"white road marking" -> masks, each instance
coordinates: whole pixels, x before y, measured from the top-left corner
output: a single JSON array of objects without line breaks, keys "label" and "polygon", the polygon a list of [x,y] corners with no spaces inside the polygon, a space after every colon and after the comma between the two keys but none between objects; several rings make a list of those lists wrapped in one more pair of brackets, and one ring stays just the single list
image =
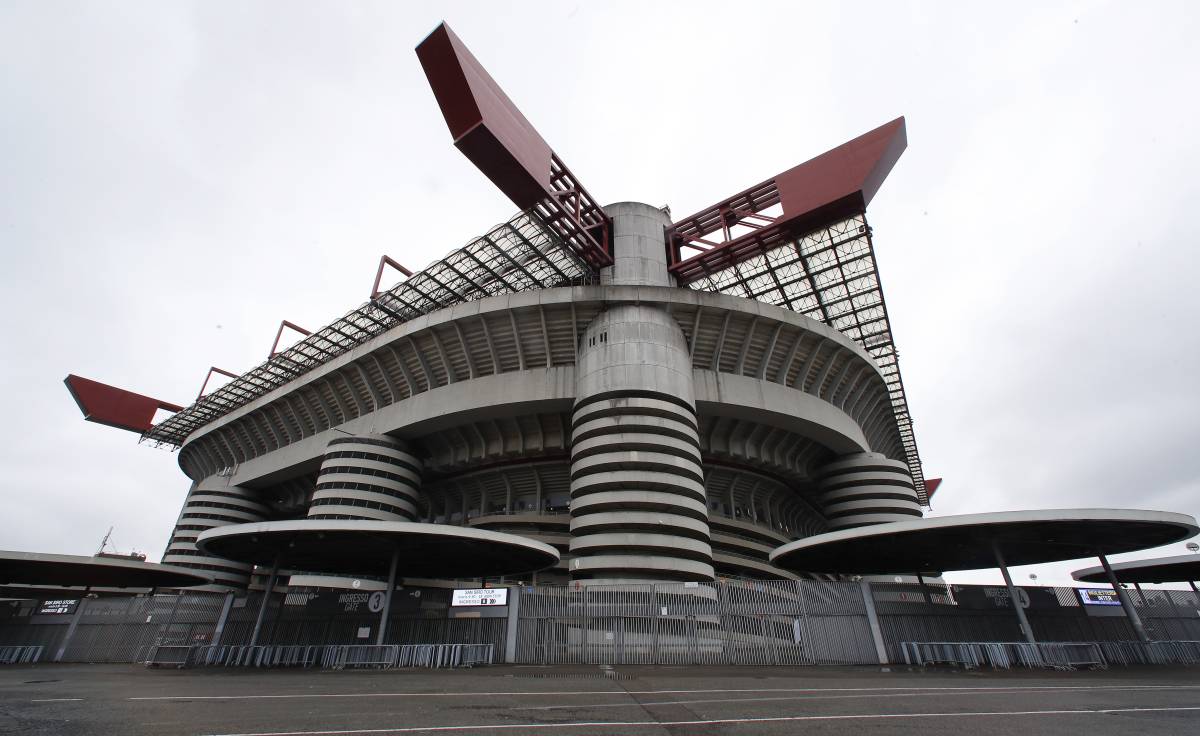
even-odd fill
[{"label": "white road marking", "polygon": [[129,697],[129,701],[196,700],[312,699],[323,698],[430,697],[514,697],[598,695],[602,696],[716,694],[737,693],[813,693],[840,692],[885,693],[889,692],[1018,691],[1123,690],[1194,689],[1200,686],[1166,685],[1027,686],[868,687],[858,688],[788,688],[659,690],[541,691],[474,692],[470,691],[442,692],[322,693],[223,695],[174,695]]},{"label": "white road marking", "polygon": [[[994,689],[986,688],[949,692],[943,691],[888,693],[817,695],[810,694],[786,696],[739,698],[711,698],[687,700],[674,700],[645,702],[636,700],[626,703],[615,703],[584,705],[575,704],[571,705],[528,706],[510,709],[514,710],[540,710],[633,707],[714,703],[746,703],[780,701],[876,698],[929,697],[991,695],[1010,695],[1016,692],[1026,692],[1033,693],[1051,690],[1078,689],[1082,688],[1052,687],[1035,687],[1024,688],[1004,687]],[[1200,686],[1099,686],[1089,689],[1118,689],[1123,691],[1169,689],[1196,689]]]},{"label": "white road marking", "polygon": [[81,698],[50,698],[48,699],[34,699],[30,702],[58,702],[81,701],[85,699]]},{"label": "white road marking", "polygon": [[213,736],[345,736],[359,734],[391,734],[470,731],[593,728],[614,728],[725,725],[789,722],[855,720],[886,720],[958,717],[1076,715],[1153,712],[1200,711],[1200,706],[1188,707],[1120,708],[1098,709],[1007,711],[953,712],[900,714],[890,713],[842,715],[815,715],[669,721],[575,722],[563,723],[494,724],[366,729],[300,731],[280,731],[221,734]]}]

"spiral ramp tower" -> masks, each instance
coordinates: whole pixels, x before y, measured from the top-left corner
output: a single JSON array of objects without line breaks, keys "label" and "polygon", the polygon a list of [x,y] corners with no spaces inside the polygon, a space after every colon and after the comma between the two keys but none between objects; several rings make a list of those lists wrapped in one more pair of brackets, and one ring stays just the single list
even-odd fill
[{"label": "spiral ramp tower", "polygon": [[211,476],[192,485],[162,559],[164,564],[196,569],[213,578],[213,584],[200,589],[220,590],[245,588],[250,581],[253,566],[203,554],[196,546],[196,538],[202,532],[216,527],[262,521],[270,517],[271,510],[254,491],[228,483],[228,477]]},{"label": "spiral ramp tower", "polygon": [[903,462],[889,459],[878,453],[862,453],[847,457],[821,467],[818,472],[819,501],[832,531],[874,524],[912,520],[923,515],[915,488],[907,467]]}]

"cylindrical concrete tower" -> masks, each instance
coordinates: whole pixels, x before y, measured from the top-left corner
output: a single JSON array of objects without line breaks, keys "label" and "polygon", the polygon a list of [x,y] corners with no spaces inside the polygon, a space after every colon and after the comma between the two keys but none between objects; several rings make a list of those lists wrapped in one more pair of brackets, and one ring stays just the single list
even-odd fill
[{"label": "cylindrical concrete tower", "polygon": [[[584,332],[578,349],[575,404],[572,419],[571,483],[571,575],[573,579],[636,580],[712,580],[714,575],[689,352],[681,328],[666,311],[655,306],[620,304],[597,315]],[[624,203],[606,208],[614,222],[614,266],[601,276],[612,285],[669,285],[663,245],[663,227],[670,222],[661,210],[638,203]]]},{"label": "cylindrical concrete tower", "polygon": [[310,519],[353,519],[387,521],[415,521],[418,514],[421,480],[421,461],[409,451],[405,442],[383,435],[366,435],[334,439],[327,446],[308,513]]},{"label": "cylindrical concrete tower", "polygon": [[196,537],[202,532],[215,527],[262,521],[269,517],[270,512],[253,491],[228,483],[228,479],[220,476],[211,476],[192,485],[162,560],[163,564],[194,568],[214,578],[213,588],[244,588],[249,582],[252,566],[217,557],[208,556],[201,552],[195,544]]},{"label": "cylindrical concrete tower", "polygon": [[817,473],[821,506],[832,530],[848,528],[872,524],[911,520],[922,515],[914,485],[905,462],[889,459],[879,453],[859,453],[823,466]]}]

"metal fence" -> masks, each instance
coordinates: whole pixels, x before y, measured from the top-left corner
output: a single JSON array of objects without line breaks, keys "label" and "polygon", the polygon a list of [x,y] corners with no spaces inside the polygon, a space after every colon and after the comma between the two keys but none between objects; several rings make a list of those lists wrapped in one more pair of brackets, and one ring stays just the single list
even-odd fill
[{"label": "metal fence", "polygon": [[725,581],[714,583],[673,583],[539,587],[522,589],[517,634],[516,661],[524,663],[693,664],[737,664],[792,665],[827,663],[878,663],[863,601],[858,583],[801,581]]},{"label": "metal fence", "polygon": [[1119,607],[1083,606],[1074,588],[1021,588],[1021,602],[1042,649],[1026,651],[1005,587],[906,583],[727,580],[709,583],[530,586],[510,591],[510,608],[466,610],[451,607],[448,588],[398,589],[383,648],[373,648],[380,614],[369,611],[362,593],[340,591],[294,592],[272,597],[256,647],[248,646],[262,595],[189,594],[82,599],[73,613],[41,614],[38,602],[0,603],[0,664],[39,661],[106,662],[156,662],[163,665],[216,666],[445,666],[474,662],[480,651],[497,660],[531,664],[737,664],[766,665],[861,664],[949,661],[965,666],[1085,666],[1096,645],[1105,664],[1200,663],[1200,601],[1193,592],[1177,590],[1130,591],[1130,596],[1154,643],[1141,643]]},{"label": "metal fence", "polygon": [[43,647],[39,646],[0,646],[0,664],[20,664],[35,663],[39,661],[43,651]]},{"label": "metal fence", "polygon": [[[1003,586],[987,586],[873,582],[870,586],[889,662],[906,662],[903,643],[990,643],[1019,641],[1024,639]],[[1036,639],[1040,642],[1076,643],[1083,642],[1136,642],[1136,633],[1119,607],[1084,607],[1074,587],[1026,587],[1021,589],[1022,603]],[[1156,589],[1130,592],[1130,597],[1151,638],[1160,641],[1200,640],[1200,600],[1192,591]],[[1109,663],[1124,664],[1119,658],[1107,658]]]},{"label": "metal fence", "polygon": [[434,668],[463,667],[493,664],[496,650],[492,644],[416,644],[412,645],[216,645],[182,646],[165,645],[152,647],[145,661],[146,665],[164,667],[247,667],[266,668],[289,667],[318,667],[331,669],[419,667]]}]

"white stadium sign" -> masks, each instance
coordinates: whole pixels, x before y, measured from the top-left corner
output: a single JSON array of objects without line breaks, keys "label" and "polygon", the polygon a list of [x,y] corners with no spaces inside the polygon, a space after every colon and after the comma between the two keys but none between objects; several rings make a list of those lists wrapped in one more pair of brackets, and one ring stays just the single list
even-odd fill
[{"label": "white stadium sign", "polygon": [[496,588],[494,589],[457,589],[453,591],[451,603],[451,607],[474,606],[503,606],[507,605],[508,588]]}]

